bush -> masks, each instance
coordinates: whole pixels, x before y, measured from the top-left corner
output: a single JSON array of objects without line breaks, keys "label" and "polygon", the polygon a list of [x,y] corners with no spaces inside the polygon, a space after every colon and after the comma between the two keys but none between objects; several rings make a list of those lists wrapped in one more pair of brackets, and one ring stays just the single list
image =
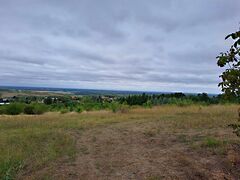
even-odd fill
[{"label": "bush", "polygon": [[16,103],[12,103],[14,104],[6,105],[6,108],[5,113],[9,115],[17,115],[23,112],[24,106],[24,104]]},{"label": "bush", "polygon": [[146,108],[152,108],[153,104],[149,99],[147,102],[142,105]]},{"label": "bush", "polygon": [[43,104],[34,104],[34,114],[42,114],[48,111],[48,106],[47,106]]},{"label": "bush", "polygon": [[79,106],[78,106],[75,111],[79,113],[83,112],[83,107]]},{"label": "bush", "polygon": [[51,104],[50,109],[52,111],[58,111],[58,112],[65,108],[66,108],[64,104],[62,103],[53,103],[55,104]]},{"label": "bush", "polygon": [[69,112],[68,109],[63,109],[59,112],[62,114],[68,113]]},{"label": "bush", "polygon": [[183,100],[177,101],[176,105],[177,104],[179,106],[189,106],[193,104],[193,101],[192,100],[184,99]]},{"label": "bush", "polygon": [[109,108],[111,109],[113,113],[116,113],[119,109],[119,104],[117,103],[111,103]]},{"label": "bush", "polygon": [[2,114],[6,114],[6,110],[5,106],[0,106],[0,116]]},{"label": "bush", "polygon": [[129,106],[124,104],[115,103],[111,103],[110,105],[109,103],[109,107],[113,113],[118,113],[116,112],[124,113],[128,113],[129,111]]},{"label": "bush", "polygon": [[40,104],[31,104],[26,106],[25,105],[24,112],[26,114],[41,114],[45,113],[48,109],[46,105]]},{"label": "bush", "polygon": [[25,114],[34,114],[34,106],[32,105],[29,105],[25,106],[24,110],[23,110]]}]

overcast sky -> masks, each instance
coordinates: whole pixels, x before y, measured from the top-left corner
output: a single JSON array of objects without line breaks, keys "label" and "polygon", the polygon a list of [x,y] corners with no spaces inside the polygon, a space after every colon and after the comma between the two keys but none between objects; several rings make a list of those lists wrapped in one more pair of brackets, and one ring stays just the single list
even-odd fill
[{"label": "overcast sky", "polygon": [[0,85],[56,87],[133,90],[200,92],[216,93],[220,92],[217,86],[221,70],[216,65],[216,55],[227,48],[231,42],[224,40],[225,35],[238,29],[240,18],[240,0],[0,0]]}]

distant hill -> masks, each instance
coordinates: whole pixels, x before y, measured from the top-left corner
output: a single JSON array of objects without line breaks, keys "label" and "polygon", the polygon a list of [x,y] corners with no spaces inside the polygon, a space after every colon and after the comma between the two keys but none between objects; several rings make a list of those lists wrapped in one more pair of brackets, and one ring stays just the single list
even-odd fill
[{"label": "distant hill", "polygon": [[[120,90],[108,90],[90,89],[86,89],[68,88],[58,88],[40,87],[28,87],[10,86],[0,86],[0,91],[3,90],[13,90],[32,91],[39,91],[58,92],[62,92],[71,93],[77,95],[100,95],[112,95],[116,96],[116,95],[120,96],[133,95],[137,95],[145,93],[150,95],[153,94],[166,94],[177,93],[175,92],[166,92],[148,91],[138,91]],[[198,93],[185,93],[183,94],[190,95],[195,95]],[[209,94],[207,95],[212,96],[216,95],[218,94]]]}]

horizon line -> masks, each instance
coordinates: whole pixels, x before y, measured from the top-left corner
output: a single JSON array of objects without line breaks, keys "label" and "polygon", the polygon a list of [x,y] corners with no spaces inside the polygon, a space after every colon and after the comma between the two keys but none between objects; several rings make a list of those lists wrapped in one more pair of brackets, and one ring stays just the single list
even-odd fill
[{"label": "horizon line", "polygon": [[102,89],[82,88],[64,87],[59,87],[35,86],[22,86],[4,85],[0,85],[0,89],[9,88],[13,88],[11,89],[18,88],[25,88],[31,90],[31,88],[36,88],[51,89],[57,89],[62,90],[66,89],[75,90],[87,90],[92,91],[90,90],[101,91],[110,91],[127,92],[131,92],[148,93],[157,93],[168,94],[175,93],[192,94],[198,94],[205,93],[213,95],[218,95],[222,93],[217,93],[199,92],[193,92],[175,91],[162,91],[146,90],[126,90],[108,89]]}]

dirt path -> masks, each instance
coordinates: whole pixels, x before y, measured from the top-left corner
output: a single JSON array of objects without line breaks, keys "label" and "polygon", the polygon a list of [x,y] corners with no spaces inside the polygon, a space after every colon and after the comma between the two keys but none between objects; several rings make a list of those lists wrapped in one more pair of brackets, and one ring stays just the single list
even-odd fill
[{"label": "dirt path", "polygon": [[121,124],[115,124],[104,127],[89,130],[82,134],[77,144],[79,153],[75,163],[71,165],[63,165],[61,172],[56,174],[56,177],[66,179],[148,179],[220,179],[232,179],[221,167],[221,163],[217,157],[212,156],[210,157],[202,155],[200,156],[191,151],[187,146],[177,141],[176,136],[163,133],[152,134],[145,130],[149,129],[157,124],[151,123],[146,124],[126,123]]},{"label": "dirt path", "polygon": [[[149,132],[148,130],[158,125],[152,122],[145,124],[131,122],[125,123],[118,123],[87,130],[79,136],[77,143],[78,154],[75,162],[57,164],[52,171],[51,177],[55,179],[124,179],[153,179],[151,180],[160,179],[233,179],[224,168],[223,162],[216,156],[209,156],[205,154],[197,154],[188,147],[179,141],[176,135],[170,135],[165,132],[160,132],[156,134]],[[39,177],[36,173],[34,177]],[[40,174],[43,172],[37,172]]]}]

